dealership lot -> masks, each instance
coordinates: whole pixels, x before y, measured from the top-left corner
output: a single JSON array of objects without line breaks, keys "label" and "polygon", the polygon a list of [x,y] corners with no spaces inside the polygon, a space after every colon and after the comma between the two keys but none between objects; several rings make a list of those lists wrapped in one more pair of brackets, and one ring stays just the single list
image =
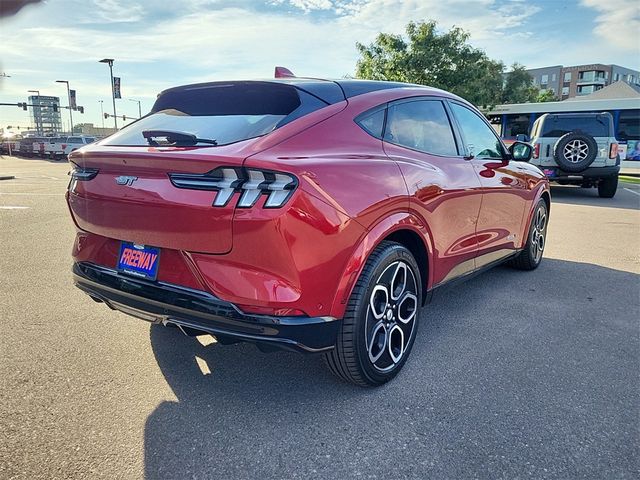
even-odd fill
[{"label": "dealership lot", "polygon": [[614,200],[599,199],[596,190],[554,186],[546,257],[539,269],[528,274],[502,267],[441,293],[422,311],[420,328],[412,356],[398,378],[380,389],[366,390],[338,382],[324,369],[321,358],[284,352],[263,354],[250,344],[222,347],[203,338],[188,338],[171,329],[150,325],[98,305],[72,286],[70,250],[75,233],[63,196],[67,183],[68,163],[0,157],[0,175],[14,175],[16,179],[0,181],[0,231],[3,251],[0,260],[0,478],[365,478],[636,478],[640,471],[640,438],[638,390],[640,359],[640,185],[622,183]]}]

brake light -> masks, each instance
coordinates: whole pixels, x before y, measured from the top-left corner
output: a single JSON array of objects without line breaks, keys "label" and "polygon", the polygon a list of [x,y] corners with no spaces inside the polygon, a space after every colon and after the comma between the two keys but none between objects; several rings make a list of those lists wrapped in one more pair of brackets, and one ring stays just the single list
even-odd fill
[{"label": "brake light", "polygon": [[227,167],[223,166],[204,174],[193,174],[169,173],[170,180],[175,187],[187,189],[218,191],[212,205],[216,207],[225,207],[235,192],[242,193],[236,207],[240,208],[251,208],[263,194],[268,195],[263,208],[278,208],[283,206],[291,196],[298,184],[296,177],[287,173],[248,168]]},{"label": "brake light", "polygon": [[61,146],[63,150],[66,149],[67,145],[68,144],[61,144]]},{"label": "brake light", "polygon": [[540,145],[541,144],[537,143],[534,145],[533,158],[535,158],[535,159],[539,158],[540,150]]},{"label": "brake light", "polygon": [[73,180],[78,180],[85,181],[93,179],[98,174],[99,170],[94,168],[85,168],[79,167],[74,165],[73,170],[69,172],[69,174]]},{"label": "brake light", "polygon": [[617,156],[618,152],[618,148],[619,148],[617,143],[612,143],[610,146],[609,158],[611,159],[615,159]]}]

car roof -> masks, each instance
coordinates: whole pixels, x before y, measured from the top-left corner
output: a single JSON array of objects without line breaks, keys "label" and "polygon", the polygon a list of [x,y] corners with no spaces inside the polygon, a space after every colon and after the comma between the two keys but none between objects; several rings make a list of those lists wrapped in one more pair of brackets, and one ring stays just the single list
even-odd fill
[{"label": "car roof", "polygon": [[360,95],[377,91],[404,88],[423,89],[427,92],[444,92],[438,89],[421,85],[399,82],[353,79],[328,79],[293,77],[284,78],[249,80],[208,82],[195,84],[184,85],[170,88],[161,92],[158,97],[171,92],[194,90],[226,85],[272,84],[276,83],[289,85],[306,92],[320,99],[329,104],[333,104]]}]

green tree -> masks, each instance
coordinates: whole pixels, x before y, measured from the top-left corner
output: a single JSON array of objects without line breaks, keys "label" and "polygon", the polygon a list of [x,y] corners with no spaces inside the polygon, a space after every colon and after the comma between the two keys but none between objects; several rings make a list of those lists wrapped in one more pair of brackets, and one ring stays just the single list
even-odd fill
[{"label": "green tree", "polygon": [[536,101],[539,91],[533,84],[533,79],[526,70],[524,66],[514,62],[511,68],[511,71],[506,74],[506,79],[504,83],[502,94],[502,103],[522,103]]},{"label": "green tree", "polygon": [[356,77],[376,80],[399,81],[426,85],[447,90],[464,98],[475,104],[487,107],[502,102],[502,74],[504,67],[502,63],[489,59],[483,50],[474,48],[468,44],[469,34],[460,28],[455,27],[447,32],[438,33],[436,21],[414,23],[410,22],[406,28],[406,39],[400,35],[380,33],[374,42],[368,46],[359,43],[355,44],[360,55],[356,68]]},{"label": "green tree", "polygon": [[549,90],[540,90],[537,96],[535,101],[538,102],[548,102],[559,101],[553,92],[553,91]]}]

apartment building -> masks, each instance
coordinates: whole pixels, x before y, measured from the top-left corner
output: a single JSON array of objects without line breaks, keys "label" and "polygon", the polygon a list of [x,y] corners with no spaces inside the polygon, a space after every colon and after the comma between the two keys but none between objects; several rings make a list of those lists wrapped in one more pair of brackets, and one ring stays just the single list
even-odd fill
[{"label": "apartment building", "polygon": [[558,65],[526,70],[532,76],[534,84],[539,88],[550,90],[561,100],[590,94],[614,82],[623,81],[632,84],[640,84],[640,71],[630,69],[612,64],[587,64],[589,65],[567,66]]}]

